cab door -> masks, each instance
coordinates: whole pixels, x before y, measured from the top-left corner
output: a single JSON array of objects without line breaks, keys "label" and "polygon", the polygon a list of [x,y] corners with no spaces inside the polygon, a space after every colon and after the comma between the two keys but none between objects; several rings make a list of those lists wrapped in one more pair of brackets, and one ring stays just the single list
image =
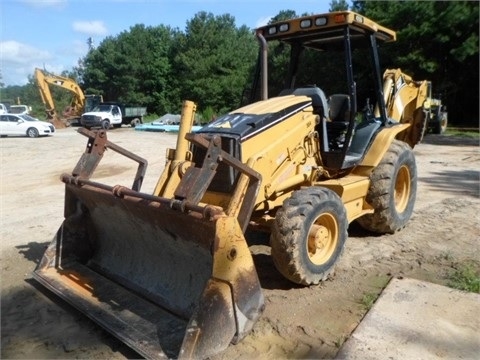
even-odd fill
[{"label": "cab door", "polygon": [[115,124],[121,124],[122,122],[122,115],[119,107],[118,106],[114,106],[112,110],[112,123]]}]

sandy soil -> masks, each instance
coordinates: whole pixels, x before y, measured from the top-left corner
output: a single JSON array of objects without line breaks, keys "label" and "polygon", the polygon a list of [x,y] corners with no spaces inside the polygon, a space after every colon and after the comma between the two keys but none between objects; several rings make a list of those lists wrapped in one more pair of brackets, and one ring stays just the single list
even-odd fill
[{"label": "sandy soil", "polygon": [[[288,282],[275,270],[266,245],[254,245],[252,250],[266,299],[266,310],[251,334],[240,343],[232,346],[213,359],[247,359],[332,358],[366,313],[365,300],[378,294],[392,277],[405,276],[441,284],[447,284],[447,275],[459,264],[470,260],[480,267],[479,248],[480,228],[479,141],[447,136],[428,135],[415,149],[419,178],[417,200],[413,217],[405,229],[393,235],[375,236],[352,224],[349,229],[350,237],[333,279],[313,287],[297,287]],[[32,272],[63,219],[63,185],[58,178],[62,172],[71,172],[86,145],[86,138],[76,133],[75,128],[60,129],[53,138],[0,138],[1,171],[0,206],[1,216],[1,358],[33,358],[38,359],[69,358],[115,359],[138,358],[138,355],[67,304],[48,292],[31,279]],[[165,147],[175,147],[176,136],[167,134],[138,132],[128,128],[109,131],[109,139],[150,161],[143,190],[150,194],[165,163]],[[129,185],[134,173],[134,166],[110,152],[98,172],[98,180],[111,185],[120,183]]]}]

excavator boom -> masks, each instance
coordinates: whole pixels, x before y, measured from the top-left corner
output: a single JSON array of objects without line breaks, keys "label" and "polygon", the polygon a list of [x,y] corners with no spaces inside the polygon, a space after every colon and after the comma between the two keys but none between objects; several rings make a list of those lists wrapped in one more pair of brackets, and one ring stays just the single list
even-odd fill
[{"label": "excavator boom", "polygon": [[[77,83],[73,79],[49,73],[40,69],[36,68],[34,74],[41,97],[43,103],[44,103],[47,116],[48,119],[63,127],[73,121],[77,121],[85,110],[87,100],[92,103],[92,105],[102,102],[102,97],[97,95],[85,95],[83,91]],[[54,100],[50,89],[50,85],[56,86],[64,89],[73,94],[70,105],[62,112],[62,117],[58,115]]]}]

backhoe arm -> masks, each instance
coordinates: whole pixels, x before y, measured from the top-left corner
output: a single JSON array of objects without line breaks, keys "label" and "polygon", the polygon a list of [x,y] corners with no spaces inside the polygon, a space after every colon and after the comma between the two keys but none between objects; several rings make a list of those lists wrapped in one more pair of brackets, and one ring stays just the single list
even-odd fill
[{"label": "backhoe arm", "polygon": [[[423,110],[423,106],[428,96],[428,85],[426,80],[420,81],[415,81],[409,76],[402,72],[401,69],[387,69],[383,74],[384,84],[383,91],[388,118],[404,124],[410,124],[410,128],[406,131],[401,133],[397,138],[408,143],[412,148],[422,140],[427,120]],[[378,107],[375,110],[376,117],[379,112]]]}]

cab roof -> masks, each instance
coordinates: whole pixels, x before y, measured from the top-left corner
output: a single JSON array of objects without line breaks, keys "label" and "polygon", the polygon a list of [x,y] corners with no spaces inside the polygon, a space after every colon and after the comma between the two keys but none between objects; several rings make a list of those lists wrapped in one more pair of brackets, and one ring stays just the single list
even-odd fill
[{"label": "cab roof", "polygon": [[256,30],[257,34],[261,34],[267,41],[277,40],[289,43],[300,42],[304,46],[313,48],[322,49],[333,43],[343,41],[345,27],[349,27],[351,36],[353,40],[360,37],[363,38],[367,35],[374,34],[376,38],[377,42],[391,42],[396,40],[396,35],[395,31],[388,29],[357,13],[349,11],[342,11],[338,12],[334,12],[307,16],[281,21],[261,27]]}]

